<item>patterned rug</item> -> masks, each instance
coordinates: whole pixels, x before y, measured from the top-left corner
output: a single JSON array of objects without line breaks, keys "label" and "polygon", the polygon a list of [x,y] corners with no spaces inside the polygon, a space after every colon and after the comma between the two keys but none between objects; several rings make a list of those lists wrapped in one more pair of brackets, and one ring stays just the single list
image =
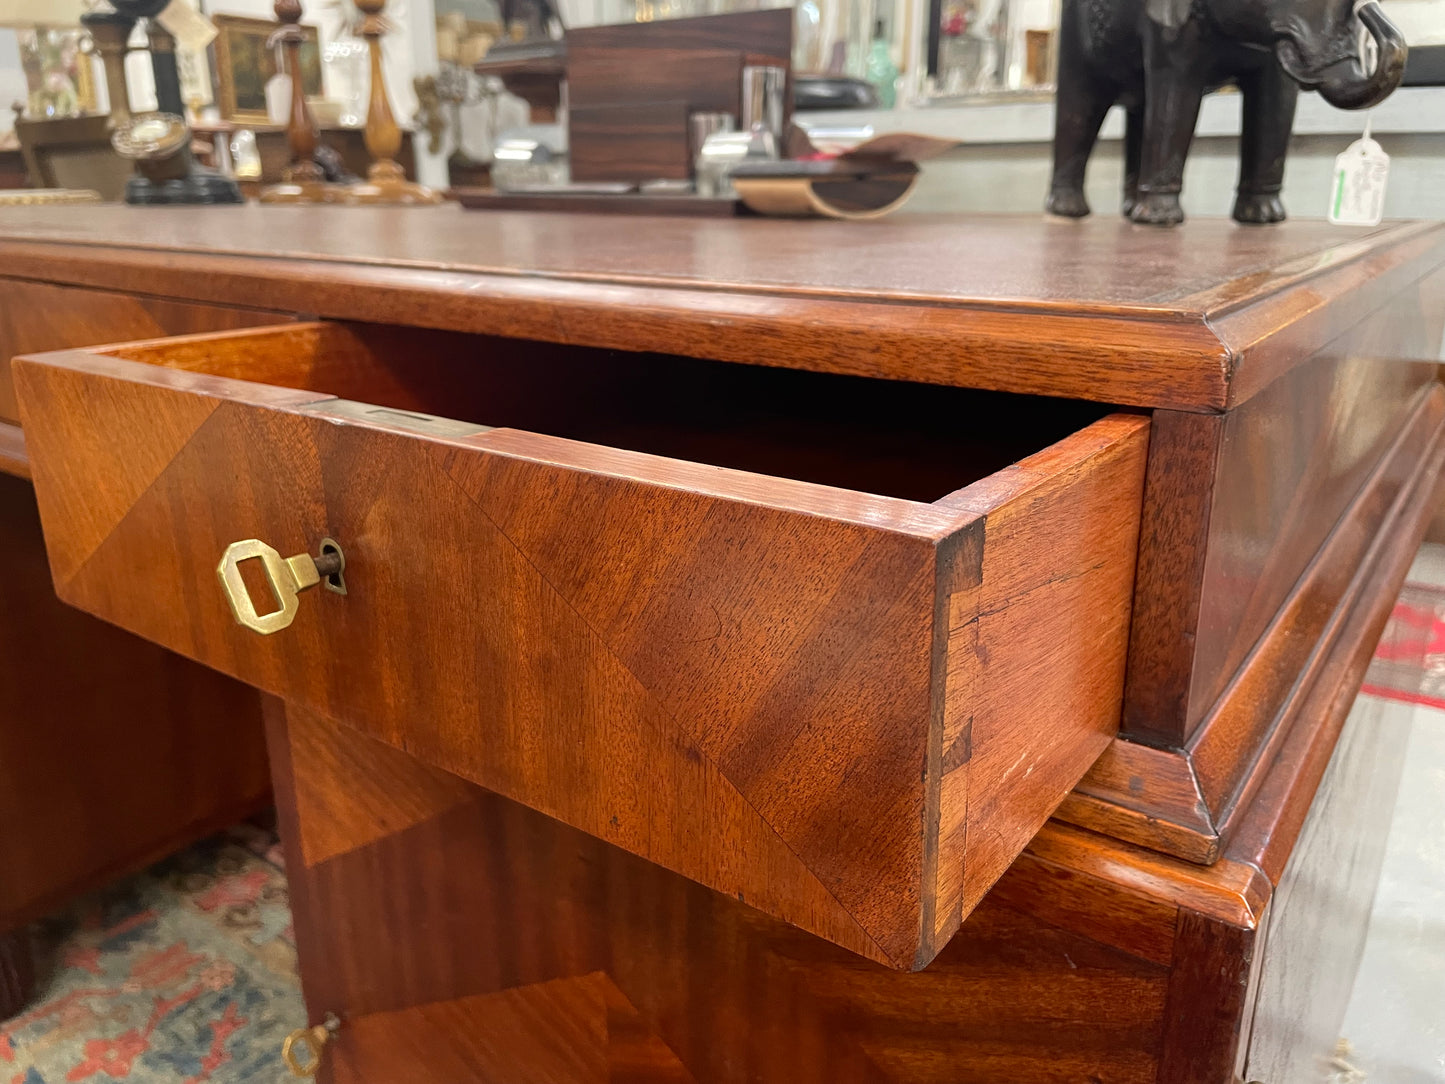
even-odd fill
[{"label": "patterned rug", "polygon": [[1363,691],[1374,695],[1445,710],[1445,587],[1429,583],[1407,582],[1403,587],[1368,671]]},{"label": "patterned rug", "polygon": [[245,823],[171,857],[142,874],[93,894],[41,926],[42,987],[28,1012],[0,1026],[0,1084],[127,1081],[136,1084],[276,1084],[289,1078],[278,1057],[283,1037],[306,1020],[300,993],[283,861],[274,829]]}]

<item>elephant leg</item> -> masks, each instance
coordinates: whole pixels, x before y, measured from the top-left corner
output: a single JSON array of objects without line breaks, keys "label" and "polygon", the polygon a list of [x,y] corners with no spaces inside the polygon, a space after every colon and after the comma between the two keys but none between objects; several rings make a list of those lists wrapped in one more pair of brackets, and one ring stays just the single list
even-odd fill
[{"label": "elephant leg", "polygon": [[1266,224],[1285,220],[1286,213],[1280,198],[1285,163],[1299,91],[1297,84],[1285,74],[1282,68],[1272,59],[1239,81],[1243,96],[1240,175],[1232,217],[1241,223]]},{"label": "elephant leg", "polygon": [[1162,29],[1150,23],[1145,37],[1145,107],[1137,202],[1130,215],[1132,222],[1156,225],[1176,225],[1185,219],[1179,199],[1185,160],[1191,144],[1204,89],[1203,60],[1208,48],[1197,25],[1187,23],[1172,40],[1166,40]]},{"label": "elephant leg", "polygon": [[1070,217],[1083,217],[1091,212],[1084,193],[1085,169],[1104,118],[1115,98],[1115,90],[1090,70],[1083,52],[1083,38],[1079,12],[1080,0],[1065,0],[1061,17],[1052,178],[1046,209],[1048,213]]},{"label": "elephant leg", "polygon": [[1136,107],[1126,113],[1125,152],[1125,168],[1121,212],[1125,218],[1130,218],[1139,198],[1139,185],[1144,125],[1144,114],[1142,108]]}]

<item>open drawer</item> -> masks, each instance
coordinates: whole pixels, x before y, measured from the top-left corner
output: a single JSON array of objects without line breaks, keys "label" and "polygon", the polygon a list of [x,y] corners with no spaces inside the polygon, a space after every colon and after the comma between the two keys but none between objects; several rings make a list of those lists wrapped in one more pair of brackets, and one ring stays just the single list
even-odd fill
[{"label": "open drawer", "polygon": [[[14,377],[57,591],[63,600],[267,691],[365,731],[414,755],[876,960],[898,968],[924,967],[1104,748],[1119,718],[1148,420],[1068,402],[396,328],[316,323],[52,353],[15,360]],[[256,538],[285,556],[340,546],[345,594],[322,587],[296,596],[289,625],[265,636],[239,625],[217,566],[234,542]],[[277,609],[258,560],[232,561],[258,614]]]}]

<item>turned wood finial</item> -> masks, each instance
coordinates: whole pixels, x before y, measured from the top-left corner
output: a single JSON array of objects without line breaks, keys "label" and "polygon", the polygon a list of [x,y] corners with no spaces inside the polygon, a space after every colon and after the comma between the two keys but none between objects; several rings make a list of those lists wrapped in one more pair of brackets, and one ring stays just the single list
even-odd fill
[{"label": "turned wood finial", "polygon": [[369,176],[372,181],[399,179],[404,175],[395,159],[401,148],[401,133],[391,109],[384,78],[381,38],[386,28],[382,14],[386,0],[355,0],[355,5],[364,17],[360,32],[367,42],[370,62],[370,88],[368,114],[365,130],[365,144],[373,159]]},{"label": "turned wood finial", "polygon": [[91,11],[82,16],[82,23],[89,32],[103,64],[110,106],[110,128],[114,130],[124,128],[130,121],[129,99],[124,67],[128,39],[136,19],[113,11]]},{"label": "turned wood finial", "polygon": [[370,88],[368,114],[365,129],[365,145],[373,160],[365,182],[349,187],[345,200],[354,203],[379,203],[424,204],[441,202],[441,196],[426,187],[407,180],[403,169],[396,160],[402,144],[402,133],[392,113],[384,78],[381,38],[387,27],[382,14],[386,0],[353,0],[363,17],[360,34],[367,41],[370,64]]},{"label": "turned wood finial", "polygon": [[287,72],[291,86],[291,103],[287,130],[291,159],[284,175],[286,181],[300,184],[323,181],[323,175],[314,158],[318,140],[317,130],[306,99],[299,51],[306,37],[299,25],[302,14],[301,0],[275,0],[273,10],[281,26],[271,37],[268,44],[279,42],[283,45]]}]

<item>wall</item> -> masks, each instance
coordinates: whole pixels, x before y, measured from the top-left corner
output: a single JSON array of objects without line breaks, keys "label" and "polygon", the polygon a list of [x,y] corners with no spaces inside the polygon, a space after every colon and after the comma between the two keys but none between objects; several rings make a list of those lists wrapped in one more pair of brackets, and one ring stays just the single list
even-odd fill
[{"label": "wall", "polygon": [[1445,0],[1382,0],[1382,7],[1404,34],[1408,43],[1412,45],[1435,44],[1445,44]]},{"label": "wall", "polygon": [[12,102],[26,99],[27,87],[21,64],[16,36],[13,30],[0,29],[0,115],[0,131],[10,131],[13,127],[13,114],[10,108]]}]

